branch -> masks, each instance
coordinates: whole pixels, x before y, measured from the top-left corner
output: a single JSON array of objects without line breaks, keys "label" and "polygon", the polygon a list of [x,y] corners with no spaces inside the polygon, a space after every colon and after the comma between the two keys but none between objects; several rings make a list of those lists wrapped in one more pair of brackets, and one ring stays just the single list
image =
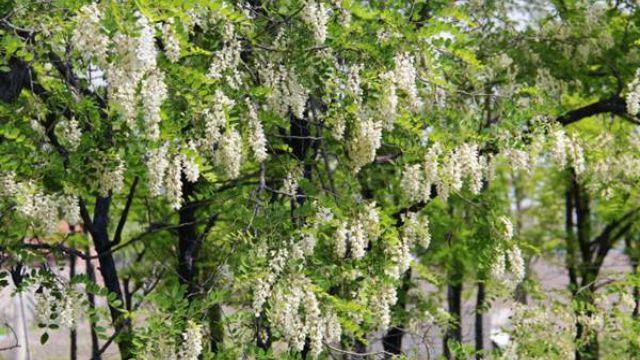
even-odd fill
[{"label": "branch", "polygon": [[14,344],[9,346],[4,347],[0,347],[0,351],[5,351],[20,347],[18,337],[14,329],[7,323],[3,323],[3,325],[7,327],[11,332],[13,334],[14,340]]},{"label": "branch", "polygon": [[121,239],[122,232],[126,223],[130,209],[135,193],[138,182],[140,178],[136,176],[131,186],[128,194],[126,203],[120,218],[115,232],[113,241],[111,242],[111,246],[114,246],[120,243]]},{"label": "branch", "polygon": [[638,124],[640,123],[637,119],[628,114],[626,108],[626,101],[618,95],[615,95],[609,98],[600,100],[594,103],[572,110],[557,118],[556,121],[564,126],[577,122],[585,118],[605,113],[611,113],[620,116],[633,123]]}]

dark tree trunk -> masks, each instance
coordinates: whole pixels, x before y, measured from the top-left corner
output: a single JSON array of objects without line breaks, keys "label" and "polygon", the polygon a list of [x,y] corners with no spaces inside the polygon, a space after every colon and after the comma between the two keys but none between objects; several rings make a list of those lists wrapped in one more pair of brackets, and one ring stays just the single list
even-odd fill
[{"label": "dark tree trunk", "polygon": [[[124,301],[112,252],[108,233],[110,197],[98,197],[95,207],[93,223],[91,232],[96,250],[98,254],[99,267],[105,286],[120,304],[120,306],[124,306]],[[121,311],[110,303],[109,308],[114,329],[118,334],[116,340],[122,359],[130,359],[132,356],[133,345],[132,340],[132,332],[130,320],[124,317]]]},{"label": "dark tree trunk", "polygon": [[452,342],[462,343],[462,333],[461,300],[463,287],[461,279],[461,274],[456,274],[455,278],[450,280],[447,291],[448,311],[452,318],[452,322],[446,331],[443,341],[444,356],[448,359],[453,359],[453,355],[448,345]]},{"label": "dark tree trunk", "polygon": [[[69,337],[70,335],[70,360],[77,360],[77,332],[75,327],[70,329]],[[76,256],[72,254],[69,257],[69,276],[71,281],[76,275],[75,269],[76,265]]]},{"label": "dark tree trunk", "polygon": [[223,340],[224,330],[221,320],[222,320],[222,310],[220,304],[215,304],[208,309],[208,313],[210,333],[210,348],[213,353],[215,353],[218,351]]},{"label": "dark tree trunk", "polygon": [[[635,277],[638,272],[638,266],[640,266],[640,248],[636,247],[639,245],[634,245],[630,235],[625,238],[625,244],[627,256],[628,256],[631,268],[631,272]],[[640,286],[637,285],[632,288],[632,295],[634,303],[634,308],[632,314],[633,318],[638,319],[640,316]]]},{"label": "dark tree trunk", "polygon": [[[101,359],[100,353],[99,351],[100,347],[99,340],[97,334],[96,327],[96,323],[91,317],[90,320],[91,348],[91,360],[97,360]],[[91,254],[89,247],[87,247],[85,251],[86,259],[86,272],[87,276],[92,283],[96,283],[95,272],[92,262],[90,258]],[[90,311],[93,312],[95,311],[95,296],[91,291],[87,291],[87,295]]]},{"label": "dark tree trunk", "polygon": [[197,290],[195,282],[196,272],[196,268],[195,261],[199,247],[195,213],[196,207],[190,206],[189,199],[193,192],[194,188],[193,184],[183,179],[182,186],[184,204],[179,211],[179,220],[178,235],[179,239],[178,248],[178,274],[180,283],[187,286],[186,298],[191,301],[196,294]]},{"label": "dark tree trunk", "polygon": [[486,306],[486,300],[485,285],[483,281],[479,281],[477,285],[476,310],[475,308],[475,339],[476,359],[480,359],[484,358],[483,352],[484,348],[484,314]]},{"label": "dark tree trunk", "polygon": [[[397,355],[402,354],[402,344],[404,333],[402,329],[402,324],[399,324],[392,326],[383,338],[383,344],[384,350],[388,353]],[[403,276],[402,284],[398,291],[398,300],[393,308],[393,312],[403,312],[406,310],[407,300],[407,294],[411,287],[411,269],[408,269]],[[393,356],[388,354],[384,356],[388,359],[392,358]]]}]

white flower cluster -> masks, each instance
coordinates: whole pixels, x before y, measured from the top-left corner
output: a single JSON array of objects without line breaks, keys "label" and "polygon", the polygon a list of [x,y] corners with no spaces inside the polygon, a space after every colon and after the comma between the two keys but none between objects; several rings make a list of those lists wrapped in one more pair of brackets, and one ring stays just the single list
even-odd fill
[{"label": "white flower cluster", "polygon": [[158,148],[149,150],[147,153],[147,157],[146,161],[149,191],[152,196],[157,196],[162,194],[165,174],[169,165],[168,156],[168,148],[167,144],[165,144]]},{"label": "white flower cluster", "polygon": [[283,181],[283,185],[281,191],[283,193],[289,196],[295,197],[297,193],[299,186],[299,181],[303,174],[303,169],[299,166],[295,166],[290,169],[287,174]]},{"label": "white flower cluster", "polygon": [[98,171],[98,191],[101,197],[107,197],[111,193],[117,193],[121,192],[124,186],[124,179],[125,167],[123,161],[119,158],[115,160],[115,164],[100,164],[101,168]]},{"label": "white flower cluster", "polygon": [[16,181],[16,176],[14,171],[8,171],[0,173],[0,196],[10,197],[15,196],[18,191],[18,185]]},{"label": "white flower cluster", "polygon": [[215,52],[213,60],[209,68],[208,75],[211,79],[219,80],[224,77],[227,84],[234,89],[238,89],[241,83],[240,73],[239,73],[237,68],[240,62],[241,45],[235,34],[235,29],[233,23],[227,21],[224,26],[223,40],[224,44],[223,48]]},{"label": "white flower cluster", "polygon": [[566,135],[563,129],[559,128],[556,128],[551,131],[550,136],[552,140],[551,151],[551,158],[556,164],[559,168],[564,168],[567,163],[567,144],[568,140]]},{"label": "white flower cluster", "polygon": [[17,196],[17,212],[25,218],[30,220],[32,224],[41,229],[44,233],[48,234],[56,232],[58,228],[58,203],[54,195],[46,194],[33,188],[30,184],[20,184]]},{"label": "white flower cluster", "polygon": [[102,65],[106,61],[109,43],[109,38],[104,32],[101,23],[103,18],[103,14],[96,3],[93,3],[88,5],[84,5],[80,10],[76,17],[76,25],[73,31],[71,42],[79,51],[81,56],[87,61],[95,60]]},{"label": "white flower cluster", "polygon": [[243,159],[242,139],[239,132],[231,127],[219,142],[219,147],[216,152],[215,160],[216,164],[222,167],[226,174],[230,179],[234,179],[239,176]]},{"label": "white flower cluster", "polygon": [[203,348],[203,331],[202,326],[191,320],[189,320],[185,331],[182,335],[182,339],[183,341],[178,352],[178,359],[183,360],[197,360],[202,352]]},{"label": "white flower cluster", "polygon": [[59,204],[63,217],[69,225],[77,225],[81,223],[79,200],[77,196],[69,195],[65,195],[59,197]]},{"label": "white flower cluster", "polygon": [[336,255],[340,258],[345,258],[347,255],[347,250],[350,249],[350,254],[353,259],[362,259],[366,254],[366,249],[369,243],[377,239],[380,231],[379,218],[379,214],[374,202],[366,205],[364,211],[360,212],[354,219],[341,221],[338,226],[334,235],[335,239],[335,247]]},{"label": "white flower cluster", "polygon": [[146,79],[142,80],[140,93],[142,98],[143,112],[143,116],[145,123],[145,128],[147,137],[152,140],[158,140],[160,133],[159,125],[161,121],[160,108],[167,96],[167,88],[164,81],[164,75],[157,69],[152,71],[148,74]]},{"label": "white flower cluster", "polygon": [[346,89],[346,93],[350,95],[358,105],[362,102],[362,97],[361,80],[360,73],[363,68],[363,64],[357,64],[349,67],[347,73]]},{"label": "white flower cluster", "polygon": [[67,148],[71,150],[76,150],[80,144],[81,140],[82,133],[77,120],[73,117],[70,119],[61,121],[59,124],[61,128],[61,135],[64,140],[66,144],[68,144]]},{"label": "white flower cluster", "polygon": [[[496,251],[493,263],[491,265],[490,271],[491,277],[507,287],[509,289],[515,289],[516,286],[524,280],[526,271],[525,264],[520,248],[513,244],[504,251],[499,249]],[[509,271],[507,274],[507,262]]]},{"label": "white flower cluster", "polygon": [[70,287],[62,287],[54,291],[46,287],[42,287],[41,291],[35,294],[35,317],[39,324],[62,326],[71,329],[75,328],[80,318],[81,312],[82,294],[76,290]]},{"label": "white flower cluster", "polygon": [[388,72],[381,75],[382,85],[382,93],[378,109],[379,114],[384,124],[385,130],[392,130],[397,116],[398,106],[398,102],[397,87],[395,81],[395,76],[393,72]]},{"label": "white flower cluster", "polygon": [[403,215],[402,241],[408,244],[412,247],[415,243],[425,249],[428,249],[430,245],[431,239],[429,228],[429,221],[427,217],[414,212],[410,212]]},{"label": "white flower cluster", "polygon": [[184,154],[178,153],[171,160],[167,165],[165,181],[165,186],[167,194],[167,198],[175,210],[182,208],[182,175],[184,173],[186,180],[192,183],[197,181],[200,176],[200,171],[197,165],[193,159],[188,157]]},{"label": "white flower cluster", "polygon": [[143,98],[145,125],[151,125],[143,127],[144,131],[150,130],[149,137],[155,140],[158,136],[157,125],[160,121],[159,108],[166,95],[166,87],[164,83],[164,78],[157,67],[157,50],[154,36],[155,32],[149,21],[143,14],[136,12],[136,25],[139,34],[136,38],[120,33],[116,34],[113,39],[116,60],[107,66],[107,81],[109,88],[109,97],[119,108],[130,129],[135,129],[136,110],[137,100],[136,91],[141,80],[147,75],[148,77],[143,83],[141,94]]},{"label": "white flower cluster", "polygon": [[312,29],[315,39],[318,44],[322,44],[325,42],[327,35],[327,24],[329,15],[326,6],[322,2],[315,0],[307,0],[307,1],[302,12],[302,20]]},{"label": "white flower cluster", "polygon": [[394,60],[395,64],[394,76],[397,87],[405,93],[408,98],[410,107],[415,111],[422,107],[422,101],[419,96],[416,84],[417,73],[414,64],[414,57],[406,52],[395,56]]},{"label": "white flower cluster", "polygon": [[640,111],[640,69],[638,69],[634,78],[633,81],[628,84],[628,91],[626,96],[626,100],[627,112],[632,116],[637,116]]},{"label": "white flower cluster", "polygon": [[253,152],[255,158],[258,162],[262,162],[267,159],[268,155],[267,150],[267,140],[263,128],[262,124],[259,119],[256,106],[247,98],[246,102],[248,109],[248,115],[250,136],[249,139],[251,148]]},{"label": "white flower cluster", "polygon": [[308,96],[308,91],[300,84],[294,71],[281,65],[276,68],[272,63],[266,63],[260,72],[261,77],[265,84],[271,91],[268,95],[267,99],[269,107],[283,117],[286,117],[289,111],[296,117],[301,119],[304,118],[304,113]]},{"label": "white flower cluster", "polygon": [[508,241],[512,239],[514,235],[514,230],[513,225],[511,221],[508,217],[504,216],[500,216],[502,217],[499,217],[500,231],[501,238],[506,241]]},{"label": "white flower cluster", "polygon": [[167,23],[161,24],[157,24],[162,33],[162,39],[164,47],[165,53],[170,62],[175,63],[179,60],[180,56],[180,43],[176,35],[173,24],[174,24],[173,19],[170,19]]},{"label": "white flower cluster", "polygon": [[226,96],[221,90],[217,89],[214,94],[214,100],[212,110],[206,109],[203,112],[203,116],[205,131],[205,146],[207,151],[213,151],[214,146],[218,143],[222,135],[222,130],[226,128],[227,120],[226,111],[236,105],[234,101]]},{"label": "white flower cluster", "polygon": [[444,154],[445,159],[440,162],[439,157],[442,151],[440,145],[436,143],[426,153],[423,164],[406,165],[402,174],[401,185],[403,192],[408,199],[414,201],[425,201],[430,198],[432,184],[436,185],[438,196],[445,202],[448,198],[451,191],[460,191],[466,181],[471,192],[476,195],[481,191],[486,162],[485,158],[479,155],[477,145],[465,143],[449,152]]},{"label": "white flower cluster", "polygon": [[341,327],[334,312],[329,310],[323,318],[318,299],[312,289],[311,281],[303,276],[296,276],[275,289],[271,302],[272,306],[269,315],[271,323],[287,342],[290,348],[299,351],[303,350],[307,337],[309,340],[311,353],[315,358],[322,350],[324,342],[334,342],[340,339],[341,333]]},{"label": "white flower cluster", "polygon": [[576,136],[568,136],[563,129],[559,127],[556,127],[551,130],[551,143],[550,157],[560,169],[564,169],[569,161],[571,166],[577,175],[580,175],[586,171],[586,165],[583,147]]},{"label": "white flower cluster", "polygon": [[512,148],[508,148],[503,152],[509,163],[514,172],[523,171],[530,173],[532,166],[532,162],[530,158],[530,154],[526,151],[518,149]]},{"label": "white flower cluster", "polygon": [[356,125],[353,133],[348,144],[348,154],[351,168],[355,173],[359,172],[362,167],[374,161],[377,150],[380,148],[382,139],[382,124],[371,119],[361,119]]},{"label": "white flower cluster", "polygon": [[571,161],[571,165],[575,172],[578,176],[585,172],[586,166],[583,147],[579,142],[577,136],[571,136],[568,145],[569,154],[569,158]]},{"label": "white flower cluster", "polygon": [[425,194],[424,183],[424,176],[421,164],[406,164],[402,172],[402,177],[400,182],[400,186],[407,199],[413,202],[421,201],[427,197],[428,197],[428,191],[426,196]]},{"label": "white flower cluster", "polygon": [[386,331],[391,323],[391,307],[397,303],[397,293],[396,288],[394,285],[374,279],[372,282],[372,286],[375,292],[375,296],[369,296],[367,300],[365,300],[378,322],[378,327],[380,331]]},{"label": "white flower cluster", "polygon": [[256,317],[259,317],[265,302],[270,295],[272,286],[274,285],[278,277],[284,269],[289,256],[289,252],[287,248],[282,248],[277,251],[271,251],[270,256],[269,269],[266,275],[258,280],[254,290],[253,303],[252,307]]}]

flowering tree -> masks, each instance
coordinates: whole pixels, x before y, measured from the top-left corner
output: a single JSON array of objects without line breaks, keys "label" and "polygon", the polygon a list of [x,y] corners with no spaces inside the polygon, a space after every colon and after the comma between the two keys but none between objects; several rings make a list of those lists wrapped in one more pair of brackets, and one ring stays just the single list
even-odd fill
[{"label": "flowering tree", "polygon": [[[639,177],[623,164],[637,161],[632,150],[640,88],[633,76],[637,50],[629,44],[638,39],[636,6],[624,4],[549,4],[531,15],[528,26],[516,26],[509,4],[322,1],[162,2],[16,2],[1,7],[0,142],[2,265],[19,291],[36,293],[38,321],[45,335],[61,326],[74,328],[84,312],[92,325],[94,359],[115,343],[122,358],[274,357],[367,356],[368,343],[376,333],[383,335],[384,356],[403,353],[402,337],[441,306],[419,292],[425,280],[447,288],[447,314],[440,314],[446,357],[471,356],[462,344],[461,298],[465,281],[477,283],[476,356],[490,353],[483,346],[482,310],[491,304],[485,293],[527,298],[528,261],[558,229],[540,224],[545,236],[524,236],[531,223],[512,222],[511,189],[516,189],[517,206],[525,196],[547,206],[566,205],[564,234],[573,308],[562,308],[576,328],[572,343],[578,357],[598,357],[598,333],[594,322],[598,271],[616,240],[631,236],[637,213],[633,183]],[[523,325],[513,327],[523,355],[535,348],[525,334],[543,335]],[[50,264],[72,263],[85,261],[87,274],[64,276]],[[582,125],[582,120],[604,115],[615,116],[616,129],[608,123]],[[616,166],[606,160],[619,150],[628,156]],[[544,188],[556,197],[517,191]],[[96,305],[95,297],[106,300],[107,310]],[[524,320],[531,309],[525,307],[517,314]],[[606,135],[612,146],[600,147]]]}]

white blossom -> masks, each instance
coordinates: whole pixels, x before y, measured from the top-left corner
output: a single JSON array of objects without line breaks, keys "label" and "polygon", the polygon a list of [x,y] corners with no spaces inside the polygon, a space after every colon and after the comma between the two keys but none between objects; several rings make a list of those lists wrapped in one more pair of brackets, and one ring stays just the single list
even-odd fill
[{"label": "white blossom", "polygon": [[259,162],[263,162],[268,157],[267,148],[267,140],[263,128],[262,124],[259,119],[256,107],[248,98],[245,100],[248,108],[248,113],[250,137],[250,145],[254,155],[255,159]]},{"label": "white blossom", "polygon": [[575,172],[578,176],[582,174],[586,169],[586,167],[584,155],[584,151],[581,145],[578,141],[577,137],[572,136],[568,143],[569,153],[569,157],[571,161],[571,164]]},{"label": "white blossom", "polygon": [[102,165],[102,167],[99,171],[98,178],[98,191],[101,197],[107,197],[111,193],[119,193],[124,188],[124,179],[125,167],[123,161],[119,158],[115,160],[115,164],[107,165]]},{"label": "white blossom", "polygon": [[418,110],[422,105],[422,101],[419,97],[416,82],[417,75],[414,63],[414,57],[407,53],[403,53],[395,56],[394,60],[395,62],[395,68],[394,73],[395,77],[395,81],[399,89],[400,89],[407,95],[410,105],[413,110]]},{"label": "white blossom", "polygon": [[556,128],[551,131],[552,146],[551,151],[551,157],[559,168],[563,169],[566,165],[567,159],[567,138],[565,133],[561,128]]},{"label": "white blossom", "polygon": [[523,281],[525,276],[525,265],[520,248],[514,245],[507,250],[506,255],[509,262],[509,266],[513,280],[513,284],[516,285]]},{"label": "white blossom", "polygon": [[73,32],[71,42],[80,53],[83,59],[87,61],[95,60],[100,64],[104,64],[106,60],[109,43],[109,38],[104,32],[101,22],[104,16],[97,3],[83,5],[76,17],[76,23]]},{"label": "white blossom", "polygon": [[237,69],[240,62],[241,45],[235,34],[234,24],[230,22],[226,22],[224,26],[223,42],[224,42],[223,48],[214,53],[213,60],[209,68],[208,75],[211,78],[218,81],[224,77],[228,85],[236,90],[241,83],[240,74]]},{"label": "white blossom", "polygon": [[171,205],[175,209],[179,209],[182,205],[182,178],[181,180],[182,172],[182,156],[174,155],[169,164],[168,164],[165,181],[166,195]]},{"label": "white blossom", "polygon": [[370,119],[366,119],[358,122],[354,133],[348,144],[348,153],[352,169],[356,174],[365,165],[374,161],[377,149],[381,146],[382,130],[381,124]]},{"label": "white blossom", "polygon": [[166,56],[172,63],[176,63],[180,57],[180,43],[176,35],[174,28],[174,24],[173,19],[169,19],[169,21],[159,26],[162,32],[162,39]]},{"label": "white blossom", "polygon": [[61,131],[61,135],[65,142],[67,143],[70,150],[76,150],[80,143],[82,134],[78,121],[73,117],[68,120],[64,120],[60,122]]},{"label": "white blossom", "polygon": [[514,235],[514,230],[513,225],[511,221],[508,217],[504,216],[500,216],[502,217],[499,217],[500,229],[502,238],[507,241],[512,239]]},{"label": "white blossom", "polygon": [[205,145],[208,151],[212,151],[214,146],[218,143],[222,135],[222,131],[226,126],[227,120],[226,115],[226,111],[234,106],[235,102],[227,97],[221,90],[216,89],[214,96],[213,106],[210,110],[206,108],[203,112],[203,117],[205,130]]},{"label": "white blossom", "polygon": [[81,221],[80,211],[79,200],[77,196],[69,195],[59,197],[59,205],[62,211],[61,211],[64,217],[68,224],[73,226],[78,225]]},{"label": "white blossom", "polygon": [[405,195],[411,202],[415,202],[423,200],[425,195],[424,188],[424,182],[423,171],[420,164],[413,164],[411,165],[407,164],[404,168],[402,173],[402,177],[400,184],[401,189]]},{"label": "white blossom", "polygon": [[219,143],[219,147],[216,153],[216,163],[221,166],[225,173],[229,178],[234,179],[239,176],[243,159],[242,144],[242,140],[239,132],[233,128],[230,128],[222,138]]},{"label": "white blossom", "polygon": [[184,173],[186,180],[192,183],[194,183],[198,180],[200,176],[200,172],[198,164],[195,161],[193,157],[185,156],[187,155],[182,155],[182,170]]},{"label": "white blossom", "polygon": [[341,222],[336,231],[334,235],[335,239],[335,247],[336,255],[340,258],[345,258],[347,250],[349,233],[346,222]]},{"label": "white blossom", "polygon": [[398,104],[397,87],[395,81],[395,76],[393,72],[386,72],[381,75],[382,83],[382,92],[378,110],[381,119],[386,130],[390,130],[393,129],[398,109]]},{"label": "white blossom", "polygon": [[316,0],[307,0],[307,1],[302,12],[302,20],[312,29],[315,39],[318,44],[322,44],[325,42],[327,35],[327,30],[328,12],[325,5],[321,2]]},{"label": "white blossom", "polygon": [[289,196],[295,197],[297,193],[299,185],[299,181],[302,176],[302,170],[299,166],[295,166],[289,170],[283,182],[282,190],[281,191],[285,194]]},{"label": "white blossom", "polygon": [[151,196],[157,196],[161,194],[163,189],[165,174],[169,165],[168,156],[168,148],[167,144],[165,144],[159,148],[148,150],[146,158],[146,162],[148,178],[148,185]]},{"label": "white blossom", "polygon": [[626,100],[627,112],[632,116],[637,116],[640,111],[640,69],[638,69],[634,78],[628,85],[628,91],[626,96]]},{"label": "white blossom", "polygon": [[157,140],[160,135],[160,130],[159,125],[161,121],[161,106],[167,96],[167,88],[164,81],[164,76],[162,72],[156,69],[148,74],[147,78],[142,81],[140,95],[142,99],[143,109],[143,117],[145,121],[145,131],[148,138],[152,140]]},{"label": "white blossom", "polygon": [[202,352],[203,348],[203,331],[202,326],[198,324],[192,320],[188,320],[186,331],[182,335],[182,343],[178,354],[178,358],[182,360],[197,360]]}]

